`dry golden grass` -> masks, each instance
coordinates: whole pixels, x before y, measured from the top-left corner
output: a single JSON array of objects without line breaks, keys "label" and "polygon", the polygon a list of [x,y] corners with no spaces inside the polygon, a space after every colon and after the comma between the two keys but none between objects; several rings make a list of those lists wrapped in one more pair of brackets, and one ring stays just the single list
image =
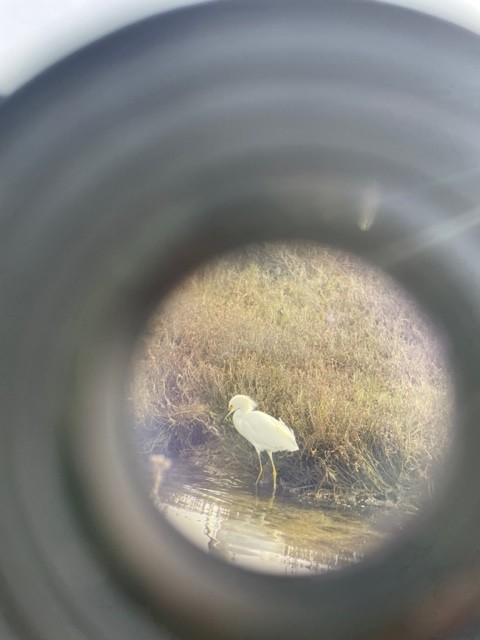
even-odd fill
[{"label": "dry golden grass", "polygon": [[350,255],[308,244],[255,246],[210,264],[179,286],[155,316],[141,342],[134,366],[133,400],[138,434],[145,453],[203,456],[205,463],[254,479],[257,457],[252,447],[227,423],[222,422],[230,397],[238,393],[251,395],[262,410],[282,419],[295,430],[300,452],[279,457],[279,473],[286,485],[340,493],[354,490],[365,495],[399,497],[417,489],[421,481],[430,479],[432,466],[444,454],[452,412],[452,391],[441,345],[426,319],[403,291],[382,273]]}]

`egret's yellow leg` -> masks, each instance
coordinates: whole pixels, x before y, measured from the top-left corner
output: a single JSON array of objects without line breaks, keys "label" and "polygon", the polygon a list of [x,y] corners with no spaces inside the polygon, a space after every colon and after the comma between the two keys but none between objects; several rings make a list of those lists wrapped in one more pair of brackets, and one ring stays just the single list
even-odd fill
[{"label": "egret's yellow leg", "polygon": [[261,455],[259,451],[257,450],[256,449],[259,460],[260,468],[259,473],[256,480],[255,484],[259,484],[258,483],[263,473],[263,468],[261,459]]},{"label": "egret's yellow leg", "polygon": [[277,473],[276,468],[274,464],[273,457],[273,453],[270,451],[267,452],[270,458],[272,466],[273,479],[273,483],[274,493],[276,490],[276,485]]}]

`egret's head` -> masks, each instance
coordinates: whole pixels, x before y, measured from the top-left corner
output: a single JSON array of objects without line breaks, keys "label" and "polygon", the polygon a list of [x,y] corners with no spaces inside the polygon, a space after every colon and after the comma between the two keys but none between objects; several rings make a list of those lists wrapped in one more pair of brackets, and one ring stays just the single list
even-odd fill
[{"label": "egret's head", "polygon": [[230,416],[234,412],[239,409],[245,411],[250,411],[255,409],[257,405],[253,399],[248,396],[244,395],[236,395],[229,401],[229,411],[226,417]]}]

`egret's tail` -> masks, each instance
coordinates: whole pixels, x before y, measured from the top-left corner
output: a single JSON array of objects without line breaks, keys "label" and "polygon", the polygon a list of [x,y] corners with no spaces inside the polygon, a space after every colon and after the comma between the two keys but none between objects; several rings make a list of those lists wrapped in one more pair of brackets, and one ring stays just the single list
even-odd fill
[{"label": "egret's tail", "polygon": [[299,450],[298,444],[297,444],[294,432],[292,428],[285,424],[283,420],[279,417],[279,422],[289,431],[293,439],[289,447],[286,447],[285,450],[290,451],[295,451]]}]

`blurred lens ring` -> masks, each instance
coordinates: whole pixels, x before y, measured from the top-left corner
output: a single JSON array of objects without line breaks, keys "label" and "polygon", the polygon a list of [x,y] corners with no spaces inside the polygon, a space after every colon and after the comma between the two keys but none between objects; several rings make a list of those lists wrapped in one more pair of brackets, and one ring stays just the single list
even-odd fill
[{"label": "blurred lens ring", "polygon": [[[479,513],[474,489],[478,486],[474,394],[478,386],[478,267],[475,222],[478,111],[472,70],[479,69],[480,45],[470,33],[403,10],[365,3],[254,2],[192,8],[125,30],[54,68],[2,106],[0,175],[7,188],[2,198],[5,321],[1,331],[5,354],[2,382],[2,518],[8,524],[0,550],[3,604],[14,632],[44,637],[131,637],[141,629],[145,637],[158,637],[158,628],[105,573],[112,566],[139,601],[146,602],[175,629],[207,637],[361,637],[373,630],[386,636],[398,622],[414,634],[415,606],[434,589],[472,569]],[[449,331],[463,428],[457,442],[458,465],[444,494],[415,532],[407,532],[384,557],[340,575],[286,580],[251,574],[222,564],[188,545],[152,512],[136,478],[118,426],[125,422],[124,383],[131,344],[152,305],[180,274],[215,252],[251,239],[295,236],[315,237],[363,254],[400,278]],[[357,215],[373,177],[380,204],[369,232],[360,232]]]}]

